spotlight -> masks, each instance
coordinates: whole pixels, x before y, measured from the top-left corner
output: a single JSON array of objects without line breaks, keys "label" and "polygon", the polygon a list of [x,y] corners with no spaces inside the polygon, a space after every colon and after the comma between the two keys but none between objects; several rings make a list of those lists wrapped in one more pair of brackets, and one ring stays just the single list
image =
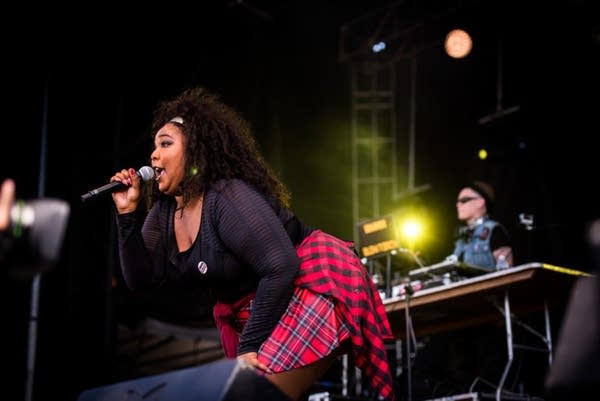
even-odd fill
[{"label": "spotlight", "polygon": [[470,35],[465,31],[461,29],[454,29],[449,32],[446,36],[444,44],[445,50],[447,54],[451,57],[456,58],[463,58],[467,56],[470,52],[473,44]]},{"label": "spotlight", "polygon": [[375,53],[378,53],[382,51],[386,48],[386,44],[383,42],[377,42],[379,43],[375,43],[372,47],[372,51]]},{"label": "spotlight", "polygon": [[420,224],[416,221],[412,220],[405,222],[402,227],[402,230],[405,237],[411,240],[413,240],[418,237],[421,233],[421,228]]}]

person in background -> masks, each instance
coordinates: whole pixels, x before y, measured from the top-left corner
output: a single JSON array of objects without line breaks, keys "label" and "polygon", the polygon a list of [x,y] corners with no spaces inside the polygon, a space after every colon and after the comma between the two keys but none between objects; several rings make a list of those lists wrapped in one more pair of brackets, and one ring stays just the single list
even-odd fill
[{"label": "person in background", "polygon": [[457,217],[464,224],[459,229],[459,235],[457,239],[451,256],[461,262],[487,269],[491,271],[513,266],[513,253],[509,234],[505,227],[499,222],[491,218],[494,199],[494,190],[488,183],[476,180],[461,187],[456,201]]},{"label": "person in background", "polygon": [[10,178],[6,178],[2,183],[0,189],[0,263],[4,263],[5,256],[8,252],[12,244],[12,241],[9,229],[10,229],[12,207],[15,201],[15,184],[14,180]]},{"label": "person in background", "polygon": [[[116,212],[119,252],[122,275],[131,290],[167,285],[210,291],[215,302],[213,311],[226,357],[235,358],[254,367],[293,401],[306,396],[312,384],[326,372],[339,355],[352,352],[357,367],[365,373],[374,395],[383,400],[395,400],[393,382],[384,342],[393,338],[380,296],[351,243],[305,224],[289,208],[290,194],[260,154],[248,124],[241,115],[204,88],[190,88],[171,100],[160,103],[155,111],[152,130],[154,147],[149,159],[156,176],[149,189],[143,186],[133,167],[117,171],[110,180],[124,183],[127,187],[112,194]],[[143,190],[148,189],[148,204],[142,205]]]},{"label": "person in background", "polygon": [[10,215],[12,207],[14,203],[15,197],[15,184],[13,180],[7,177],[2,183],[0,190],[0,231],[6,230],[10,225]]}]

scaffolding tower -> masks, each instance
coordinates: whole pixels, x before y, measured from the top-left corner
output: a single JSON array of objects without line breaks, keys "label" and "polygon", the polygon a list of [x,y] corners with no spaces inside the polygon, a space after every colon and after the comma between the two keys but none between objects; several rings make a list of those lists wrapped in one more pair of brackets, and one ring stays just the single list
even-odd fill
[{"label": "scaffolding tower", "polygon": [[[378,217],[386,213],[385,207],[396,201],[430,188],[429,184],[417,186],[415,180],[415,150],[416,134],[415,125],[417,54],[428,46],[423,30],[423,21],[412,18],[406,20],[406,12],[399,12],[404,2],[398,2],[352,21],[341,27],[339,51],[339,61],[349,65],[351,94],[352,188],[352,205],[353,227],[358,227],[362,221]],[[402,94],[398,93],[399,62],[409,65],[408,88]],[[398,98],[408,102],[408,120],[399,128],[398,117],[399,105]],[[408,156],[399,163],[398,155],[406,149]],[[374,47],[383,45],[385,49],[379,52],[374,51]],[[354,229],[354,239],[358,242],[358,230]]]}]

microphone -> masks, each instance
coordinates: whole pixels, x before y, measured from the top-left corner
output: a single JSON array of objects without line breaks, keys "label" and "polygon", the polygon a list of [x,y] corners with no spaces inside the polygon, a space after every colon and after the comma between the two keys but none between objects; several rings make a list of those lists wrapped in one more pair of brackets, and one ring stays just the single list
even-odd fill
[{"label": "microphone", "polygon": [[[106,193],[110,193],[117,190],[122,189],[127,187],[126,185],[118,181],[115,181],[92,190],[86,193],[81,196],[82,201],[86,201],[95,197]],[[154,177],[154,171],[151,167],[147,166],[143,166],[136,172],[137,176],[145,182],[148,181]]]}]

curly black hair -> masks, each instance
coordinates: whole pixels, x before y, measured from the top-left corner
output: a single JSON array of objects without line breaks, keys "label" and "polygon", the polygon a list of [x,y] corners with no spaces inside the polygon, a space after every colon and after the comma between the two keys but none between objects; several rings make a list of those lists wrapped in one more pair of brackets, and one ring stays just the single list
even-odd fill
[{"label": "curly black hair", "polygon": [[[187,173],[181,185],[184,205],[192,198],[201,194],[220,179],[241,179],[263,193],[276,199],[285,207],[289,207],[291,198],[287,189],[260,153],[249,123],[234,109],[223,102],[219,96],[201,87],[196,87],[185,90],[173,99],[160,102],[155,110],[152,125],[153,136],[163,126],[176,117],[181,117],[182,122],[172,122],[179,125],[185,137],[185,169]],[[155,184],[150,194],[150,204],[156,199],[158,191]]]}]

